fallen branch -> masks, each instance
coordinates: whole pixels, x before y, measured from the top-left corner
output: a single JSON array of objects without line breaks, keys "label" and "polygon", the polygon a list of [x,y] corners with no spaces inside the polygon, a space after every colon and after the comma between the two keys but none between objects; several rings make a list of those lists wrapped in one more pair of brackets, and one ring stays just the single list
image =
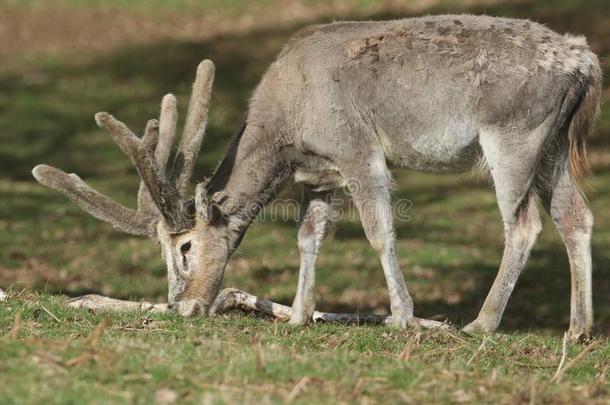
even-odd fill
[{"label": "fallen branch", "polygon": [[[210,315],[219,315],[234,309],[239,309],[251,312],[257,312],[265,314],[282,321],[288,321],[292,313],[291,307],[260,298],[241,290],[229,288],[221,291],[216,298],[210,309]],[[93,311],[100,310],[119,312],[134,311],[161,313],[171,312],[170,306],[164,303],[156,304],[145,302],[139,302],[119,300],[97,295],[87,295],[68,300],[68,305],[72,307],[88,309]],[[387,324],[391,322],[391,316],[367,314],[363,315],[357,314],[334,313],[314,311],[313,322],[349,323],[356,324]],[[416,318],[417,323],[424,328],[450,328],[449,324],[430,320]]]},{"label": "fallen branch", "polygon": [[101,311],[124,312],[135,311],[146,312],[163,313],[168,312],[168,304],[156,304],[145,302],[140,302],[120,300],[94,294],[87,295],[78,297],[67,300],[68,306],[75,308],[92,310],[93,311]]}]

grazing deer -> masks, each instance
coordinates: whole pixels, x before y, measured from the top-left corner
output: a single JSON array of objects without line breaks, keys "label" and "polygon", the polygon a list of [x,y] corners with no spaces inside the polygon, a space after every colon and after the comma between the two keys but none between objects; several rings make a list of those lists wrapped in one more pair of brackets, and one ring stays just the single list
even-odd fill
[{"label": "grazing deer", "polygon": [[565,243],[569,255],[572,285],[570,335],[574,339],[588,334],[592,325],[590,244],[593,218],[577,185],[587,168],[586,142],[599,107],[601,76],[600,64],[583,37],[560,35],[532,21],[465,15],[446,15],[381,22],[345,22],[307,27],[292,37],[263,77],[250,102],[247,118],[211,178],[197,185],[192,199],[185,193],[204,136],[214,65],[206,60],[199,67],[180,145],[171,170],[166,170],[177,121],[175,97],[168,95],[163,99],[159,122],[150,120],[141,139],[107,113],[96,114],[97,123],[107,131],[131,160],[141,177],[137,211],[122,206],[88,187],[79,177],[48,166],[37,166],[33,172],[38,182],[64,193],[85,211],[125,232],[159,240],[168,269],[169,301],[181,314],[207,313],[219,289],[227,262],[253,219],[290,179],[305,186],[297,244],[301,257],[297,290],[290,321],[293,325],[309,323],[314,312],[315,263],[322,240],[329,226],[331,192],[349,182],[356,185],[351,192],[369,242],[379,255],[389,290],[392,314],[389,323],[397,327],[437,325],[414,317],[413,303],[399,266],[390,200],[391,166],[430,172],[466,171],[483,163],[492,176],[505,231],[505,247],[499,272],[476,320],[464,327],[468,331],[493,331],[498,327],[505,306],[541,229],[536,200],[549,212]]}]

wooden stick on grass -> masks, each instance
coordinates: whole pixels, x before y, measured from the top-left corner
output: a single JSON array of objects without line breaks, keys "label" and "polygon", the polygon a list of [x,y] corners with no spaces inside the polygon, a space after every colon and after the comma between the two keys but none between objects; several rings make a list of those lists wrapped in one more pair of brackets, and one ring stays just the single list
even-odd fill
[{"label": "wooden stick on grass", "polygon": [[[210,309],[210,315],[222,314],[234,309],[263,313],[281,321],[288,321],[292,313],[291,307],[268,300],[260,298],[241,290],[230,288],[221,291],[216,298]],[[170,306],[165,303],[155,304],[143,301],[139,302],[119,300],[97,295],[88,295],[68,300],[68,305],[77,308],[83,308],[95,311],[100,310],[106,310],[118,312],[135,311],[162,313],[172,312]],[[356,314],[334,313],[315,311],[313,315],[313,322],[351,323],[356,324],[388,324],[392,315]],[[419,325],[425,328],[450,328],[449,324],[417,318]]]}]

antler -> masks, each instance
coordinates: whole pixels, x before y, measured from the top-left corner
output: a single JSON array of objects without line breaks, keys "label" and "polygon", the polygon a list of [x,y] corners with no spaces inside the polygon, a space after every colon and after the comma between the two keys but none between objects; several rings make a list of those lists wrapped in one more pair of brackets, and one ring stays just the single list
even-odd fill
[{"label": "antler", "polygon": [[41,184],[56,190],[62,193],[86,212],[94,217],[110,224],[122,231],[131,234],[148,236],[153,238],[157,235],[154,226],[154,218],[148,216],[140,210],[136,211],[117,203],[108,197],[98,192],[89,186],[75,174],[68,174],[61,170],[47,165],[37,165],[32,172],[37,181]]},{"label": "antler", "polygon": [[166,169],[176,132],[177,117],[176,98],[170,94],[163,98],[160,115],[160,122],[151,119],[147,124],[144,136],[140,139],[124,124],[105,112],[96,113],[95,117],[97,124],[111,135],[113,139],[134,165],[141,179],[138,195],[138,209],[134,210],[117,203],[89,186],[75,174],[68,174],[59,169],[45,165],[36,166],[32,173],[39,183],[61,192],[91,215],[110,224],[127,233],[156,238],[156,225],[161,215],[169,232],[178,232],[191,228],[193,224],[193,200],[183,198],[192,174],[196,158],[200,150],[206,125],[215,67],[211,61],[205,59],[198,67],[183,133],[170,177],[166,175]]}]

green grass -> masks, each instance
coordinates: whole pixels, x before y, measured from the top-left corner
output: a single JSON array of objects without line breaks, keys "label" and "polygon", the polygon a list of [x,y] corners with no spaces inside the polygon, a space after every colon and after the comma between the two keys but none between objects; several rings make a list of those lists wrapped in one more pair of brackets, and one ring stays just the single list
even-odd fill
[{"label": "green grass", "polygon": [[[2,381],[0,403],[10,403],[20,398],[35,403],[120,402],[150,403],[165,390],[173,391],[182,401],[196,403],[206,399],[222,402],[251,401],[282,402],[304,377],[309,382],[296,397],[297,402],[361,401],[422,403],[475,401],[513,403],[529,402],[534,396],[536,403],[570,403],[579,399],[603,402],[609,387],[605,376],[610,348],[608,339],[600,339],[587,357],[568,370],[560,384],[549,383],[561,355],[561,339],[557,336],[508,334],[485,337],[468,337],[455,333],[394,330],[380,327],[351,327],[328,325],[295,328],[253,317],[235,315],[209,320],[138,314],[121,315],[91,314],[66,308],[59,297],[24,294],[3,308],[0,330],[14,329],[12,319],[18,312],[22,318],[18,332],[14,330],[0,340]],[[573,348],[570,354],[574,356],[582,348]]]},{"label": "green grass", "polygon": [[[196,171],[199,178],[212,170],[232,133],[238,127],[250,93],[271,60],[298,23],[293,28],[270,28],[197,42],[174,40],[138,46],[127,45],[99,53],[34,55],[20,63],[18,55],[0,71],[0,287],[11,287],[11,300],[0,304],[0,403],[150,402],[171,390],[184,402],[284,401],[303,376],[309,382],[295,399],[302,402],[396,402],[569,403],[583,401],[604,403],[610,389],[607,376],[610,351],[610,252],[610,107],[604,107],[592,144],[596,175],[591,180],[590,203],[597,220],[593,242],[596,325],[596,348],[570,368],[560,383],[549,383],[561,356],[561,338],[569,320],[569,273],[563,245],[546,216],[544,232],[509,304],[499,334],[488,337],[418,331],[400,331],[379,327],[350,327],[320,324],[300,329],[239,313],[213,319],[185,319],[147,314],[93,314],[66,308],[64,298],[94,291],[112,297],[163,301],[166,294],[166,275],[158,246],[146,240],[126,236],[86,215],[60,195],[35,184],[29,172],[36,163],[48,163],[79,174],[97,188],[126,204],[133,205],[138,182],[132,167],[111,140],[97,129],[91,116],[100,109],[113,113],[135,130],[156,114],[162,94],[175,92],[183,115],[195,66],[202,58],[212,58],[218,67],[208,134]],[[399,259],[416,302],[416,315],[447,319],[459,326],[474,318],[493,280],[502,252],[502,230],[495,199],[488,182],[467,174],[442,176],[396,171],[396,197],[412,201],[412,221],[397,223]],[[318,262],[318,307],[324,311],[387,312],[388,298],[378,259],[368,244],[357,220],[343,220],[333,228]],[[229,265],[224,284],[290,304],[296,285],[298,262],[295,224],[291,221],[266,221],[254,223]],[[558,30],[586,33],[606,67],[610,46],[606,32],[610,14],[602,1],[589,0],[579,10],[572,0],[465,6],[457,2],[440,2],[424,12],[462,11],[534,18]],[[97,6],[100,2],[63,0],[60,7]],[[186,0],[171,2],[179,13],[194,4]],[[94,330],[106,317],[110,321],[97,339]],[[354,16],[374,3],[367,1],[354,6]],[[298,187],[284,191],[283,198],[298,198]],[[153,8],[148,2],[134,1],[134,7]],[[399,17],[383,10],[373,17]],[[571,346],[570,359],[585,346]],[[243,7],[245,2],[235,1],[226,7]],[[0,1],[0,9],[12,2]],[[15,329],[17,313],[22,318]]]}]

